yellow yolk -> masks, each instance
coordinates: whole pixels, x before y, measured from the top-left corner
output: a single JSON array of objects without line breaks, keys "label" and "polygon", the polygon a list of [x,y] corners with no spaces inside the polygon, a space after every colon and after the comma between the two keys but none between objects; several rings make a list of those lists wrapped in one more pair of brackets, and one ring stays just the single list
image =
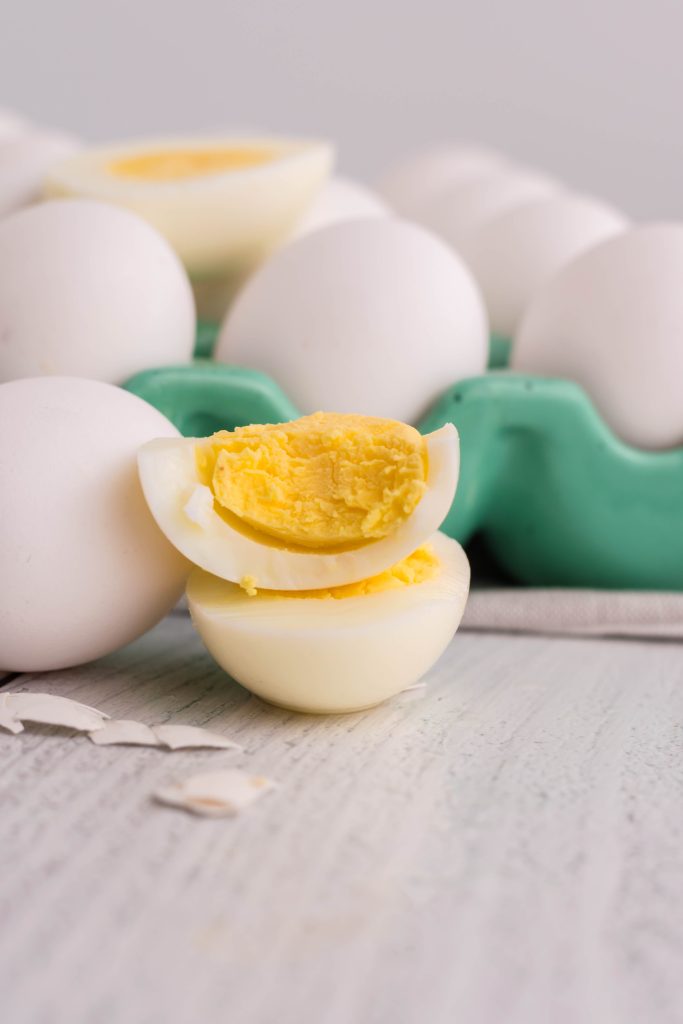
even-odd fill
[{"label": "yellow yolk", "polygon": [[265,597],[339,599],[365,596],[403,587],[416,585],[435,578],[440,571],[440,564],[431,546],[425,545],[400,562],[381,573],[371,577],[351,584],[319,590],[295,591],[257,591],[253,578],[244,578],[240,584],[251,598],[260,594]]},{"label": "yellow yolk", "polygon": [[286,424],[246,426],[232,432],[220,431],[197,447],[196,456],[200,480],[212,489],[218,508],[257,532],[282,543],[320,550],[356,546],[388,536],[412,514],[425,492],[428,467],[426,442],[415,428],[395,421],[355,415],[317,413]]},{"label": "yellow yolk", "polygon": [[109,172],[117,177],[134,178],[153,181],[171,181],[205,176],[253,167],[269,162],[276,156],[276,150],[270,146],[248,148],[218,147],[214,149],[196,149],[159,151],[140,154],[118,159],[110,163],[108,167]]}]

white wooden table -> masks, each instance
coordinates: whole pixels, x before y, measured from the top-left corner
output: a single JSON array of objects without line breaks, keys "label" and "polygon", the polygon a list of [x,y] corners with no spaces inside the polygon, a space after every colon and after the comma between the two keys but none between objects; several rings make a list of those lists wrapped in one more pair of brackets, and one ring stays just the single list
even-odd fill
[{"label": "white wooden table", "polygon": [[[94,746],[88,739],[50,728],[29,726],[21,737],[0,734],[0,1020],[5,1024],[603,1024],[666,1024],[683,1021],[683,647],[673,644],[459,634],[423,690],[405,694],[371,713],[327,719],[301,716],[267,707],[227,679],[206,656],[185,617],[176,613],[141,641],[94,667],[14,680],[10,685],[70,694],[119,717],[209,725],[246,744],[245,754]],[[276,778],[282,787],[234,819],[204,820],[152,803],[154,787],[204,767],[245,766]]]}]

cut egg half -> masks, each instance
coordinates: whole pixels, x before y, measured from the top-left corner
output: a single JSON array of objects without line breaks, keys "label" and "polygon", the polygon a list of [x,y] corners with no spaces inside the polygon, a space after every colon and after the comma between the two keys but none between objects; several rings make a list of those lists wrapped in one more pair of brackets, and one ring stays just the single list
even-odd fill
[{"label": "cut egg half", "polygon": [[316,413],[287,424],[243,426],[233,432],[221,431],[209,438],[159,439],[142,446],[138,456],[140,478],[148,506],[162,531],[175,547],[197,566],[252,593],[262,589],[296,591],[345,586],[381,573],[409,556],[437,531],[449,511],[455,494],[459,468],[459,439],[452,423],[424,437],[414,428],[392,420],[346,414]]},{"label": "cut egg half", "polygon": [[313,592],[260,592],[250,597],[243,588],[195,568],[189,579],[187,597],[194,625],[212,656],[234,679],[266,701],[296,711],[318,713],[343,713],[370,708],[414,684],[433,666],[449,644],[461,620],[469,589],[470,571],[466,555],[457,542],[438,532],[424,545],[387,571],[356,585]]},{"label": "cut egg half", "polygon": [[270,137],[195,137],[140,141],[88,149],[53,166],[44,181],[44,192],[48,197],[69,196],[88,197],[123,205],[144,217],[166,237],[178,253],[196,287],[201,316],[219,319],[231,294],[249,272],[289,235],[327,178],[333,162],[333,149],[328,142]]}]

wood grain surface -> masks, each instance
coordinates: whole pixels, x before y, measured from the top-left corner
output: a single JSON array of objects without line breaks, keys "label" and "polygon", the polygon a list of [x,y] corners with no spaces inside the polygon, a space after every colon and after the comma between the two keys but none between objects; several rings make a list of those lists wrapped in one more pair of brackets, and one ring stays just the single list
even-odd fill
[{"label": "wood grain surface", "polygon": [[[5,1024],[596,1024],[678,1024],[683,1018],[683,648],[676,644],[461,634],[427,680],[427,689],[410,692],[367,714],[329,718],[304,717],[266,706],[226,678],[206,656],[185,615],[175,614],[139,642],[92,667],[14,680],[7,686],[68,694],[118,717],[208,725],[245,745],[245,753],[101,747],[61,729],[29,726],[19,738],[0,733],[0,1020]],[[280,787],[236,819],[203,820],[154,804],[154,788],[197,770],[239,765],[272,776]]]}]

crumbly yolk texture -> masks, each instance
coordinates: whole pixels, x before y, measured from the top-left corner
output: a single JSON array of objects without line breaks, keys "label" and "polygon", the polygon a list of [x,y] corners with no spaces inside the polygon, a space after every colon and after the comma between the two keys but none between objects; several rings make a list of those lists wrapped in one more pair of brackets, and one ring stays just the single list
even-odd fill
[{"label": "crumbly yolk texture", "polygon": [[249,596],[254,597],[260,594],[265,597],[336,599],[343,599],[363,596],[420,584],[436,577],[440,569],[440,564],[431,546],[425,544],[405,559],[379,574],[351,584],[319,590],[287,591],[257,590],[253,580],[249,580],[250,586],[246,588],[244,579],[241,584]]},{"label": "crumbly yolk texture", "polygon": [[322,550],[356,546],[388,536],[413,513],[427,488],[428,462],[426,442],[415,428],[396,421],[356,415],[317,413],[283,425],[254,425],[216,433],[197,447],[196,457],[199,479],[211,489],[218,507],[264,536],[281,543]]},{"label": "crumbly yolk texture", "polygon": [[110,173],[118,177],[155,181],[170,181],[200,177],[258,166],[273,160],[277,153],[273,147],[219,147],[203,149],[167,150],[142,153],[120,158],[111,162],[108,167]]}]

